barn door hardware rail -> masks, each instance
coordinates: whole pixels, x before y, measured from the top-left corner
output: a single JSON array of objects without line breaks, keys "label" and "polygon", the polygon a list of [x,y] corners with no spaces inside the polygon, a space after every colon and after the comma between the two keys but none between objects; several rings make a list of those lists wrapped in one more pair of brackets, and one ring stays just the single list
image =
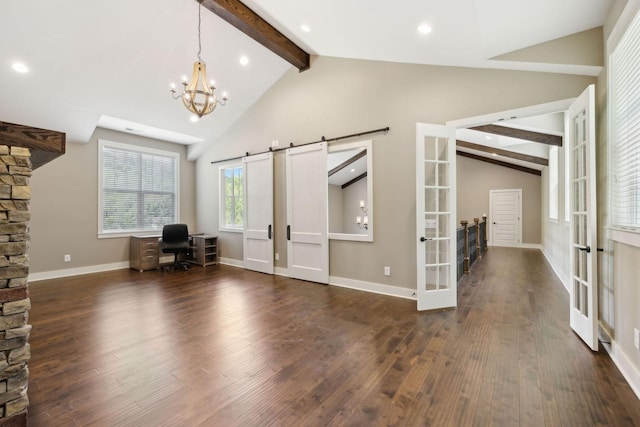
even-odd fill
[{"label": "barn door hardware rail", "polygon": [[252,155],[258,155],[267,153],[272,152],[277,152],[285,150],[291,148],[305,146],[325,142],[329,143],[345,139],[354,138],[377,133],[386,132],[384,133],[391,131],[389,126],[383,128],[367,131],[352,134],[348,135],[331,138],[327,139],[323,135],[320,140],[296,145],[292,141],[288,147],[277,148],[269,147],[268,150],[256,153],[252,153],[246,152],[245,155],[228,158],[221,160],[211,161],[211,164],[214,164],[226,162],[234,160],[238,160]]}]

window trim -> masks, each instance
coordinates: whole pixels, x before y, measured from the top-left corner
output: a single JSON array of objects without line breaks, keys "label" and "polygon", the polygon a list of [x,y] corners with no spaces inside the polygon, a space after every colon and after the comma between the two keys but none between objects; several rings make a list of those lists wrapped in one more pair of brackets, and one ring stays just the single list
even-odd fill
[{"label": "window trim", "polygon": [[149,154],[172,158],[175,162],[175,181],[176,185],[175,200],[175,214],[176,222],[180,222],[180,166],[181,158],[180,153],[112,141],[104,139],[98,139],[98,230],[97,235],[98,239],[128,237],[133,235],[140,236],[152,236],[161,234],[161,230],[149,230],[105,231],[103,228],[103,173],[104,159],[103,152],[105,148],[144,154]]},{"label": "window trim", "polygon": [[[242,192],[244,193],[244,165],[241,163],[233,163],[219,166],[218,170],[219,190],[219,204],[218,202],[219,210],[218,214],[219,220],[219,231],[223,232],[240,233],[244,233],[244,222],[242,227],[227,227],[225,213],[226,206],[225,199],[226,195],[225,186],[226,182],[224,178],[224,171],[228,169],[234,169],[238,168],[242,170],[243,187]],[[244,194],[242,196],[244,199]]]}]

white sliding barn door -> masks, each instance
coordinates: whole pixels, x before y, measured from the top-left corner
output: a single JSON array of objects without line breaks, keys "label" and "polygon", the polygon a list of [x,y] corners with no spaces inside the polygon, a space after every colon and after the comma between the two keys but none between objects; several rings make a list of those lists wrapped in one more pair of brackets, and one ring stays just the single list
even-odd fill
[{"label": "white sliding barn door", "polygon": [[286,149],[286,156],[287,228],[287,247],[288,273],[289,277],[328,284],[329,276],[327,199],[328,201],[327,144],[324,142],[305,146]]},{"label": "white sliding barn door", "polygon": [[456,232],[455,215],[456,211],[455,154],[455,131],[450,127],[418,123],[416,129],[416,181],[417,255],[417,288],[418,310],[426,310],[457,306],[456,244]]},{"label": "white sliding barn door", "polygon": [[250,156],[243,158],[244,178],[244,225],[243,240],[244,268],[270,274],[274,273],[273,213],[273,153],[266,153],[260,155]]},{"label": "white sliding barn door", "polygon": [[570,323],[572,328],[592,350],[598,351],[597,252],[596,196],[595,153],[595,88],[591,84],[572,104],[568,111],[569,127],[569,137],[568,146],[570,166],[570,222],[570,269],[571,275],[570,296]]}]

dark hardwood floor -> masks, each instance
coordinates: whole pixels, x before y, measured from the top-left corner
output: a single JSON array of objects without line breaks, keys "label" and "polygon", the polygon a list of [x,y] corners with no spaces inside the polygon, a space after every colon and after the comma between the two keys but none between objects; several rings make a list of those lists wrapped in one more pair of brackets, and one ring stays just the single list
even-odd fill
[{"label": "dark hardwood floor", "polygon": [[160,273],[125,270],[32,283],[30,387],[29,426],[43,426],[351,426],[389,425],[398,426],[640,426],[640,402],[604,351],[593,354],[572,332],[568,324],[568,296],[539,251],[492,248],[459,285],[458,309],[417,313],[415,301],[406,300],[245,271],[227,266],[193,267],[187,272]]}]

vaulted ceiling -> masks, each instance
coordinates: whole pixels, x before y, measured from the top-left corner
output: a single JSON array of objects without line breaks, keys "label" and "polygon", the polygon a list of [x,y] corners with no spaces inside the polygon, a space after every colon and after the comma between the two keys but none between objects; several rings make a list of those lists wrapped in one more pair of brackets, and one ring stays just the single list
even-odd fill
[{"label": "vaulted ceiling", "polygon": [[[203,7],[202,22],[202,57],[220,92],[228,92],[230,102],[194,124],[182,104],[170,98],[169,85],[190,72],[197,53],[197,2],[193,0],[112,0],[108,2],[67,0],[8,0],[0,2],[0,95],[0,121],[66,132],[68,142],[86,143],[97,125],[185,144],[197,144],[217,138],[272,86],[292,65]],[[572,54],[545,57],[546,49],[539,49],[541,42],[554,44],[553,52],[571,52],[571,46],[601,38],[596,28],[603,24],[613,0],[543,0],[515,2],[511,0],[460,0],[453,2],[430,0],[383,1],[305,0],[245,0],[244,4],[309,54],[409,63],[528,70],[598,75],[603,58]],[[30,70],[22,75],[11,68],[15,62],[23,62]],[[416,28],[423,24],[430,25],[431,33],[421,34]],[[248,65],[238,63],[241,56],[248,58]]]}]

